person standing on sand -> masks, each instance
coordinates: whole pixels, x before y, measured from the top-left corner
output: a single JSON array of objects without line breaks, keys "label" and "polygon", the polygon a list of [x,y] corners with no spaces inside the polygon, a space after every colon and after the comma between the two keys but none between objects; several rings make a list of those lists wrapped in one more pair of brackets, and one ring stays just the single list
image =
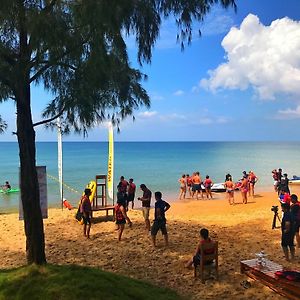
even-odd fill
[{"label": "person standing on sand", "polygon": [[213,184],[212,180],[210,179],[208,175],[206,175],[206,179],[205,179],[203,184],[204,184],[206,195],[208,200],[209,198],[210,195],[211,199],[213,198],[212,195],[211,188]]},{"label": "person standing on sand", "polygon": [[198,201],[199,199],[199,197],[198,197],[201,191],[201,196],[203,200],[203,194],[201,186],[202,182],[201,177],[199,172],[196,172],[192,179],[193,183],[193,187],[195,194],[196,192],[196,197]]},{"label": "person standing on sand", "polygon": [[84,190],[84,194],[81,199],[80,211],[83,215],[83,225],[84,223],[83,229],[83,233],[85,237],[90,238],[91,219],[92,210],[91,205],[91,203],[89,197],[91,194],[91,190],[87,188]]},{"label": "person standing on sand", "polygon": [[166,201],[162,200],[162,193],[158,191],[156,192],[155,193],[155,200],[156,198],[154,217],[154,222],[151,228],[151,234],[153,245],[155,248],[156,246],[156,236],[159,230],[161,230],[163,237],[164,235],[165,245],[168,246],[168,235],[166,226],[166,222],[165,213],[170,207],[170,206]]},{"label": "person standing on sand", "polygon": [[186,176],[186,181],[187,189],[189,193],[190,198],[192,198],[192,193],[191,189],[192,185],[192,180],[191,175],[190,177],[188,173]]},{"label": "person standing on sand", "polygon": [[146,230],[150,233],[150,223],[149,216],[150,208],[152,193],[146,186],[145,184],[141,184],[140,187],[143,192],[143,196],[142,197],[138,197],[138,200],[142,201],[143,216],[145,221]]},{"label": "person standing on sand", "polygon": [[293,217],[290,211],[290,207],[288,204],[284,203],[281,206],[283,212],[283,216],[281,224],[282,235],[281,240],[281,244],[285,257],[287,261],[290,261],[289,255],[289,251],[290,249],[291,259],[294,260],[295,253],[294,240],[294,224]]},{"label": "person standing on sand", "polygon": [[126,222],[126,219],[129,225],[129,227],[132,227],[132,223],[128,216],[127,216],[125,207],[124,206],[124,200],[122,199],[118,199],[115,208],[115,216],[118,233],[118,241],[121,241],[122,234],[124,230]]},{"label": "person standing on sand", "polygon": [[294,221],[295,235],[298,249],[299,247],[300,249],[300,238],[299,234],[300,220],[300,203],[296,194],[293,194],[289,197],[291,197],[291,203],[292,201],[291,209],[291,213],[293,217]]},{"label": "person standing on sand", "polygon": [[120,183],[119,181],[118,187],[119,191],[123,193],[124,195],[124,197],[127,203],[127,188],[129,184],[124,178],[124,176],[121,176],[120,179]]},{"label": "person standing on sand", "polygon": [[134,207],[134,201],[136,189],[136,185],[134,183],[132,178],[130,178],[129,181],[129,183],[127,191],[127,206],[126,210],[128,210],[129,202],[133,203],[132,204],[132,210]]},{"label": "person standing on sand", "polygon": [[247,177],[249,176],[244,175],[241,183],[240,189],[242,197],[243,204],[247,204],[247,195],[249,188],[249,183]]},{"label": "person standing on sand", "polygon": [[235,204],[234,201],[234,189],[235,187],[233,182],[232,181],[231,177],[230,176],[225,178],[227,178],[227,179],[225,183],[224,182],[225,189],[226,187],[226,192],[228,199],[228,201],[230,205],[234,205]]},{"label": "person standing on sand", "polygon": [[249,171],[248,182],[249,180],[249,196],[254,197],[254,187],[257,181],[258,181],[258,177],[255,175],[253,171]]},{"label": "person standing on sand", "polygon": [[280,190],[282,190],[290,194],[289,183],[288,174],[286,173],[284,173],[280,183]]},{"label": "person standing on sand", "polygon": [[184,200],[185,199],[187,186],[186,184],[187,184],[186,180],[186,176],[184,173],[181,178],[177,181],[180,183],[180,188],[179,199],[182,199],[182,196]]},{"label": "person standing on sand", "polygon": [[278,176],[277,171],[275,168],[273,171],[272,169],[272,174],[274,187],[274,191],[277,192],[278,186]]}]

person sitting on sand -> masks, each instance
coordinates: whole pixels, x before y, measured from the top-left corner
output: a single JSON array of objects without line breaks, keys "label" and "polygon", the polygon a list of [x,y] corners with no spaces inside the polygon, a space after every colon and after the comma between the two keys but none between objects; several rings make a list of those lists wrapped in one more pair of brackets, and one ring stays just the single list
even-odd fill
[{"label": "person sitting on sand", "polygon": [[[200,265],[201,255],[201,245],[209,243],[211,243],[211,240],[209,236],[209,232],[206,228],[202,228],[200,231],[200,240],[196,248],[193,258],[192,258],[187,262],[186,267],[186,268],[190,268],[193,265],[195,267],[199,265]],[[215,249],[213,248],[209,248],[205,250],[204,254],[209,255],[214,253]],[[212,263],[213,261],[209,262],[206,263]]]},{"label": "person sitting on sand", "polygon": [[211,188],[213,184],[212,180],[210,179],[209,175],[206,175],[206,178],[203,183],[204,185],[207,198],[208,200],[210,195],[211,200],[213,198],[212,195]]},{"label": "person sitting on sand", "polygon": [[293,194],[289,197],[291,197],[291,203],[292,201],[291,209],[291,213],[293,217],[294,221],[295,235],[298,249],[299,247],[300,249],[300,238],[299,234],[300,220],[300,203],[296,194]]},{"label": "person sitting on sand", "polygon": [[295,255],[294,238],[294,222],[293,217],[290,211],[290,207],[288,204],[284,203],[281,206],[283,212],[283,216],[281,224],[282,235],[281,240],[281,244],[286,260],[288,261],[290,260],[289,255],[289,251],[290,249],[291,258],[293,261]]},{"label": "person sitting on sand", "polygon": [[118,241],[121,241],[122,234],[124,230],[126,222],[126,220],[131,228],[132,224],[132,223],[128,216],[127,217],[125,206],[126,208],[126,204],[124,204],[124,198],[119,198],[118,200],[117,198],[117,203],[115,207],[115,216],[118,233]]},{"label": "person sitting on sand", "polygon": [[150,208],[152,193],[146,186],[145,184],[141,184],[140,187],[143,192],[143,196],[142,197],[138,197],[138,200],[142,201],[143,216],[145,221],[146,230],[150,233],[150,223],[149,216]]},{"label": "person sitting on sand", "polygon": [[234,205],[235,204],[234,201],[234,190],[235,186],[233,182],[232,183],[232,179],[231,177],[227,177],[227,179],[225,183],[224,182],[225,189],[226,187],[226,192],[228,199],[228,201],[230,205]]},{"label": "person sitting on sand", "polygon": [[155,248],[156,246],[156,236],[159,230],[161,230],[163,237],[164,235],[165,245],[168,246],[168,235],[166,226],[166,222],[165,213],[170,207],[170,206],[166,201],[162,200],[162,193],[158,191],[156,192],[155,193],[155,200],[156,198],[154,217],[154,222],[151,228],[151,234],[153,245]]},{"label": "person sitting on sand", "polygon": [[84,190],[84,194],[81,199],[80,210],[80,211],[83,215],[83,222],[84,224],[83,229],[83,233],[85,237],[90,238],[91,219],[92,210],[91,205],[91,203],[89,197],[91,195],[91,191],[88,187]]},{"label": "person sitting on sand", "polygon": [[179,199],[181,200],[182,198],[185,199],[187,186],[186,184],[187,184],[186,180],[186,176],[184,173],[181,178],[177,181],[180,183],[180,188]]}]

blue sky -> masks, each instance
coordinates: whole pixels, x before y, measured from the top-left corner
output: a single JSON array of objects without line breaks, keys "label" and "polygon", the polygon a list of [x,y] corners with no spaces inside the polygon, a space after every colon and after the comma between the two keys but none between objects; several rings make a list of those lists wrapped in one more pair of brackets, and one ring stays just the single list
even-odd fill
[{"label": "blue sky", "polygon": [[[163,25],[159,39],[155,47],[151,64],[143,66],[142,70],[150,78],[143,84],[151,98],[151,108],[147,110],[143,108],[135,112],[135,123],[130,117],[121,124],[121,133],[114,136],[116,141],[272,141],[300,141],[299,125],[300,117],[300,0],[261,0],[237,1],[237,14],[231,9],[226,10],[216,7],[205,19],[204,24],[194,24],[195,34],[191,45],[182,52],[176,41],[177,30],[173,20],[166,20]],[[12,101],[0,104],[0,114],[8,123],[9,127],[6,133],[0,137],[4,141],[15,141],[15,137],[10,133],[15,130],[15,109]],[[32,110],[34,121],[39,121],[41,112],[50,98],[41,87],[32,87]],[[107,141],[107,131],[104,125],[89,131],[89,136],[84,140],[95,141]],[[47,141],[56,140],[56,133],[40,127],[36,129],[37,141]],[[138,67],[134,39],[128,38],[128,50],[133,66]],[[63,139],[66,141],[82,141],[83,137],[71,134]],[[196,35],[199,28],[202,32],[202,38]]]}]

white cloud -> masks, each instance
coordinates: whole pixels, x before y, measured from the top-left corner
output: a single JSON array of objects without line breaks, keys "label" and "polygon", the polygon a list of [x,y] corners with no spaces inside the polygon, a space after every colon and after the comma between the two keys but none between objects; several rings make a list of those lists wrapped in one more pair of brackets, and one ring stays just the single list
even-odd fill
[{"label": "white cloud", "polygon": [[166,99],[164,97],[156,93],[150,93],[150,96],[151,100],[158,100],[158,101]]},{"label": "white cloud", "polygon": [[174,92],[173,95],[176,96],[180,96],[184,95],[184,91],[182,90],[178,90]]},{"label": "white cloud", "polygon": [[160,118],[162,121],[166,121],[181,120],[183,121],[187,119],[188,118],[184,115],[181,115],[176,113],[172,113],[172,114],[161,115]]},{"label": "white cloud", "polygon": [[203,27],[201,28],[201,32],[203,36],[206,36],[220,34],[230,31],[229,30],[234,24],[233,25],[234,22],[231,16],[225,14],[226,12],[221,8],[217,8],[212,10],[212,12],[208,14],[203,23]]},{"label": "white cloud", "polygon": [[158,114],[157,111],[144,111],[146,112],[141,112],[137,115],[140,117],[146,119],[146,118],[150,118],[157,115]]},{"label": "white cloud", "polygon": [[265,26],[259,22],[259,18],[255,15],[249,14],[243,21],[240,28],[233,27],[223,40],[222,45],[227,54],[227,62],[220,65],[214,70],[208,71],[209,78],[200,80],[200,86],[208,89],[214,92],[220,89],[237,89],[244,90],[250,87],[254,88],[260,99],[275,99],[277,94],[285,94],[295,96],[300,95],[300,22],[285,18],[273,21],[270,26]]},{"label": "white cloud", "polygon": [[300,105],[293,109],[295,110],[289,108],[285,110],[279,110],[276,118],[279,119],[296,119],[300,118]]}]

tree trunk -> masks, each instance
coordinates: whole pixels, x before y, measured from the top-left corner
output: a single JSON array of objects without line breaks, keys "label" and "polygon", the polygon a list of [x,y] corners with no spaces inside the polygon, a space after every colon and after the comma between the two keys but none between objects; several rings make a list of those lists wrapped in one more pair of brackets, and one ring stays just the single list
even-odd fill
[{"label": "tree trunk", "polygon": [[30,85],[23,82],[23,87],[20,86],[21,90],[19,96],[16,100],[17,104],[17,133],[19,146],[20,166],[20,179],[21,197],[23,208],[25,233],[26,235],[26,255],[28,264],[34,263],[38,264],[42,264],[46,263],[45,250],[45,246],[43,222],[40,205],[39,188],[36,168],[35,133],[33,126],[30,105]]},{"label": "tree trunk", "polygon": [[19,32],[20,36],[19,55],[19,61],[17,67],[17,76],[15,92],[17,109],[17,134],[19,147],[20,165],[20,177],[21,199],[23,207],[24,224],[26,239],[26,255],[28,264],[36,263],[40,265],[46,263],[44,232],[42,215],[40,205],[40,201],[39,188],[36,167],[35,134],[32,121],[30,91],[30,71],[29,64],[31,56],[28,41],[26,26],[26,15],[23,1],[18,2],[19,8]]}]

